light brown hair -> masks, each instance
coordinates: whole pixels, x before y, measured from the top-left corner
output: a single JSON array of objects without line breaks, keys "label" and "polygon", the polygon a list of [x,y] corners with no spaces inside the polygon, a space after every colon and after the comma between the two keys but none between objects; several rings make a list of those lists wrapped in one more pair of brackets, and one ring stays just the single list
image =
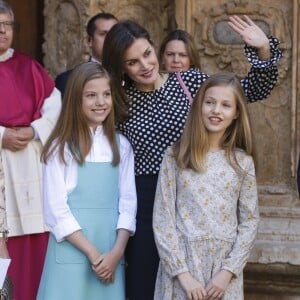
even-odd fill
[{"label": "light brown hair", "polygon": [[238,148],[243,150],[249,155],[253,155],[253,148],[252,135],[249,117],[246,105],[246,99],[243,90],[239,81],[234,74],[228,73],[219,73],[212,76],[206,80],[197,93],[191,107],[181,139],[173,146],[174,155],[178,165],[181,168],[190,168],[196,171],[200,171],[204,170],[204,161],[209,148],[208,132],[201,117],[202,113],[202,107],[206,91],[211,87],[220,86],[227,86],[231,87],[235,97],[238,114],[238,116],[225,131],[222,141],[223,149],[225,150],[225,154],[231,166],[237,171],[241,171],[235,155],[235,150]]},{"label": "light brown hair", "polygon": [[111,111],[107,117],[103,122],[104,133],[108,138],[113,154],[112,164],[115,165],[119,164],[120,158],[119,151],[116,139],[115,128],[114,107],[115,103],[113,91],[109,74],[101,65],[95,62],[88,62],[79,65],[73,70],[68,80],[65,93],[61,112],[56,125],[46,143],[42,153],[42,161],[46,163],[55,150],[58,148],[60,160],[65,163],[64,153],[64,149],[67,144],[74,158],[78,164],[83,164],[86,156],[90,151],[92,144],[91,132],[82,108],[83,89],[87,82],[93,79],[100,78],[106,78],[109,80],[112,94],[113,102]]}]

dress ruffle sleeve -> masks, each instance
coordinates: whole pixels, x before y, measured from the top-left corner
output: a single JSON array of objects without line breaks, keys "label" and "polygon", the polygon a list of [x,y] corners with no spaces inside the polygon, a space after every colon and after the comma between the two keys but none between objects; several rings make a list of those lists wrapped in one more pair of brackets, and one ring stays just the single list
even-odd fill
[{"label": "dress ruffle sleeve", "polygon": [[261,60],[258,56],[256,48],[246,45],[245,48],[245,54],[247,58],[249,63],[251,64],[251,68],[246,78],[241,81],[246,96],[249,102],[254,102],[258,100],[262,100],[268,97],[275,86],[278,78],[278,69],[277,64],[282,57],[282,53],[278,47],[279,45],[279,40],[273,37],[269,37],[271,57],[269,60]]}]

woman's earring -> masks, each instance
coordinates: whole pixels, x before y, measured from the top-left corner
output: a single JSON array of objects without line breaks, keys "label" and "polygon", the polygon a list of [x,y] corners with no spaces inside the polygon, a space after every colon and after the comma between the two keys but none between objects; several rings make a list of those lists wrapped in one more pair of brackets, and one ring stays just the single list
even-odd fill
[{"label": "woman's earring", "polygon": [[122,88],[123,87],[125,86],[124,73],[122,73],[121,84]]}]

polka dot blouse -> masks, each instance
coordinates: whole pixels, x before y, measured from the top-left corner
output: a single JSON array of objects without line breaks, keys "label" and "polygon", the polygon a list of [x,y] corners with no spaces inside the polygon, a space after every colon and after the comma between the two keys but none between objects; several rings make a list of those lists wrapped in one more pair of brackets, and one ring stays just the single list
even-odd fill
[{"label": "polka dot blouse", "polygon": [[[189,101],[182,88],[177,78],[175,73],[171,73],[162,87],[150,92],[144,92],[139,90],[133,85],[126,87],[126,93],[130,101],[129,108],[129,118],[124,122],[119,125],[119,129],[129,140],[134,150],[135,160],[135,175],[143,175],[158,174],[163,155],[167,147],[171,145],[180,138],[190,106]],[[277,81],[278,71],[276,64],[282,55],[278,47],[278,41],[271,37],[270,42],[272,57],[269,61],[261,61],[257,56],[255,48],[249,47],[245,47],[245,53],[252,67],[246,78],[241,81],[246,96],[249,102],[254,102],[265,98],[269,95]],[[201,85],[209,76],[197,70],[192,68],[185,72],[181,72],[181,77],[193,98]]]}]

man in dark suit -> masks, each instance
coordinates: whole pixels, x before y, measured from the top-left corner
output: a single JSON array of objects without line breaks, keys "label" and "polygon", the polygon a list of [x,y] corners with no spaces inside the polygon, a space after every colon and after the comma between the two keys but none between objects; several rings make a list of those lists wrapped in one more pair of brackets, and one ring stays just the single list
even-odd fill
[{"label": "man in dark suit", "polygon": [[[118,22],[118,19],[113,15],[109,13],[101,12],[92,17],[87,24],[88,44],[91,50],[91,55],[88,61],[93,61],[101,63],[102,57],[102,51],[105,38],[107,33],[111,28],[114,25]],[[58,75],[55,80],[55,86],[60,90],[63,97],[68,78],[72,71],[72,69],[64,72]]]}]

